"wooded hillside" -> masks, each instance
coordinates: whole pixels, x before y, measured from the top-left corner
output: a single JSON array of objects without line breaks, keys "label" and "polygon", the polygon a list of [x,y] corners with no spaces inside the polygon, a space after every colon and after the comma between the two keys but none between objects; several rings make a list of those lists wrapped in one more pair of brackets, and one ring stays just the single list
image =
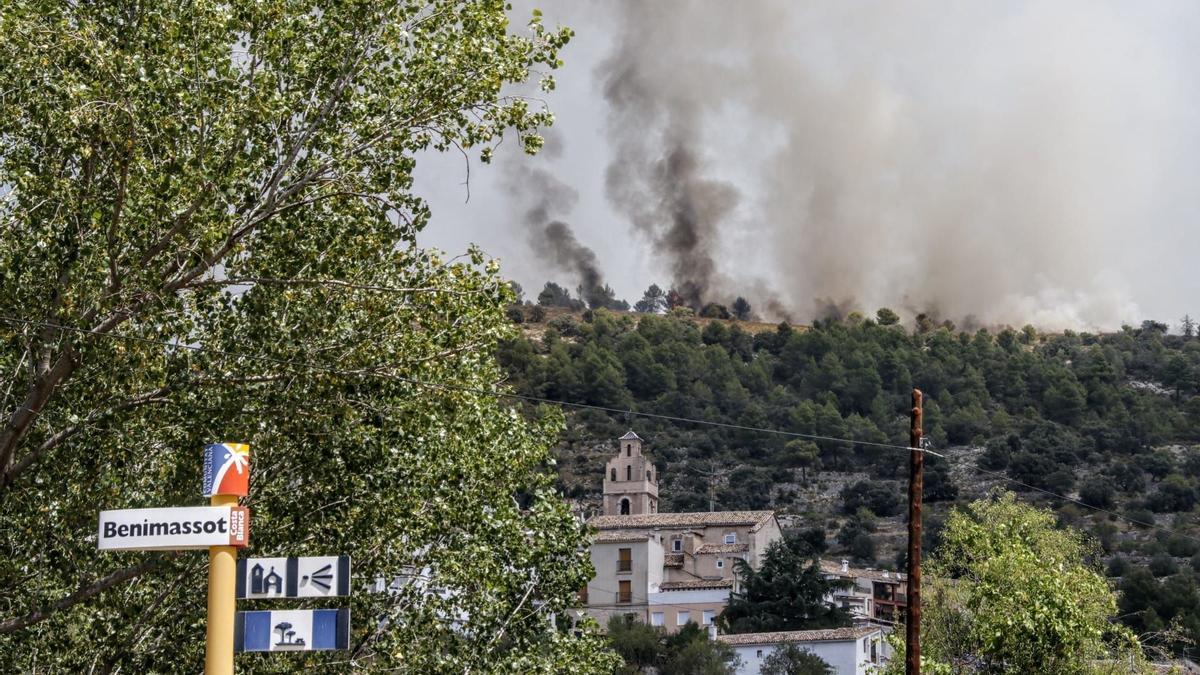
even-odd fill
[{"label": "wooded hillside", "polygon": [[[697,320],[685,309],[662,315],[595,310],[551,316],[527,305],[509,311],[527,330],[501,348],[500,359],[518,393],[556,400],[741,426],[851,439],[855,444],[799,439],[784,435],[580,409],[571,414],[558,465],[564,492],[586,504],[598,501],[603,463],[612,450],[608,442],[631,427],[646,439],[660,474],[663,511],[708,510],[711,486],[716,509],[776,509],[798,527],[824,524],[835,553],[887,567],[900,563],[907,458],[904,450],[861,443],[907,444],[909,396],[914,385],[926,393],[925,431],[933,450],[946,456],[927,458],[926,501],[932,503],[927,530],[933,547],[947,507],[1001,484],[1056,509],[1061,519],[1093,532],[1116,575],[1133,563],[1178,581],[1200,602],[1190,558],[1200,550],[1194,513],[1198,498],[1200,417],[1200,339],[1168,334],[1168,326],[1152,321],[1111,334],[1039,334],[1034,328],[966,331],[925,320],[913,329],[900,325],[894,312],[819,321],[806,328],[783,325],[751,333],[739,321]],[[1046,496],[1003,477],[1086,502],[1162,529],[1139,527],[1126,520]],[[1157,630],[1170,618],[1140,613],[1129,621],[1138,629]],[[1150,588],[1128,602],[1147,608],[1155,601]]]}]

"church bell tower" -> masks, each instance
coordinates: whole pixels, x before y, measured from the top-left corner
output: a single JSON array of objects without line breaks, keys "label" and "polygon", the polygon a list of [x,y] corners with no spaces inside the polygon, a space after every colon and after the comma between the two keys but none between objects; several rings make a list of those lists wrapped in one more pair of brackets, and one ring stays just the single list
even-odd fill
[{"label": "church bell tower", "polygon": [[637,515],[658,513],[658,485],[655,467],[642,453],[643,440],[631,430],[618,440],[618,454],[606,463],[603,485],[603,515]]}]

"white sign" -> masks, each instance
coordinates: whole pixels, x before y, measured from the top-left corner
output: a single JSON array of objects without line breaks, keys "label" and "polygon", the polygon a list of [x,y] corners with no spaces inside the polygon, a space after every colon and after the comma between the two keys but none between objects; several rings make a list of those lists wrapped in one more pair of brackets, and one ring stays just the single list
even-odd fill
[{"label": "white sign", "polygon": [[234,652],[267,652],[347,649],[349,645],[350,612],[348,608],[336,609],[259,611],[239,611],[236,616]]},{"label": "white sign", "polygon": [[312,597],[333,597],[349,595],[350,565],[350,556],[319,556],[315,557],[281,557],[240,559],[238,565],[237,599],[245,599]]},{"label": "white sign", "polygon": [[98,531],[98,550],[167,550],[200,549],[216,546],[247,546],[249,538],[249,512],[247,508],[234,506],[208,507],[190,507],[135,509],[104,511],[100,513]]}]

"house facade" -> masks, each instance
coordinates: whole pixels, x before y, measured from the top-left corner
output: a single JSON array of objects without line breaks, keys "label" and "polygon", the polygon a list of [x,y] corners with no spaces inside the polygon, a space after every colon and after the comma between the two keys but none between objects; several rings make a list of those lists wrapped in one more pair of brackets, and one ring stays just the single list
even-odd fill
[{"label": "house facade", "polygon": [[758,568],[767,546],[781,536],[780,527],[772,511],[659,513],[657,477],[653,463],[642,454],[643,440],[631,431],[619,439],[618,454],[605,465],[603,513],[587,522],[598,531],[590,546],[591,557],[596,573],[583,594],[585,610],[604,626],[613,615],[632,615],[639,620],[673,632],[689,622],[711,627],[736,588],[735,560],[743,560]]},{"label": "house facade", "polygon": [[886,661],[883,652],[885,647],[883,630],[877,627],[849,627],[836,629],[720,635],[716,638],[732,647],[740,660],[737,671],[738,675],[757,675],[761,670],[763,663],[775,651],[786,644],[793,644],[813,653],[831,666],[837,675],[867,675]]},{"label": "house facade", "polygon": [[903,573],[850,566],[847,560],[836,561],[821,560],[821,570],[826,578],[843,580],[851,583],[848,589],[835,591],[828,599],[831,603],[848,609],[855,620],[861,622],[867,621],[889,626],[903,621],[907,605],[907,576]]}]

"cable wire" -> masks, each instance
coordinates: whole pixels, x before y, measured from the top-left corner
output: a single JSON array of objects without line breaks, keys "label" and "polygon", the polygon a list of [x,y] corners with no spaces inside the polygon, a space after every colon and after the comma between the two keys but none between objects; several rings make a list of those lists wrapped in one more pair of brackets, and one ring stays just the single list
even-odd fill
[{"label": "cable wire", "polygon": [[[378,377],[403,382],[421,387],[521,400],[528,402],[562,406],[676,422],[736,430],[779,435],[810,440],[909,451],[914,448],[901,445],[819,435],[706,420],[565,401],[511,392],[481,389],[449,384],[429,382],[398,375],[364,372],[357,374],[368,377]],[[10,323],[49,328],[116,339],[120,339],[172,348],[181,348],[197,353],[205,353],[230,358],[262,361],[306,370],[341,375],[346,373],[333,368],[295,362],[263,355],[242,354],[196,345],[169,342],[112,332],[102,332],[46,322],[0,315],[0,320]],[[946,455],[921,447],[919,452],[944,458]]]},{"label": "cable wire", "polygon": [[[564,401],[516,393],[429,382],[403,376],[373,372],[355,373],[367,377],[379,377],[427,388],[520,400],[537,403],[600,411],[612,414],[621,414],[680,423],[786,436],[811,440],[907,451],[917,451],[946,459],[946,455],[928,449],[788,431],[646,412]],[[0,314],[0,320],[13,325],[37,326],[113,339],[118,339],[231,358],[265,362],[312,371],[341,375],[346,374],[334,368],[296,362],[263,355],[241,354],[198,345],[176,343],[113,332],[104,332]],[[1135,526],[1159,530],[1200,543],[1200,538],[1156,524],[1137,520],[1111,510],[1089,504],[1078,499],[1038,487],[1003,474],[975,466],[977,472],[1101,513],[1115,517]]]}]

